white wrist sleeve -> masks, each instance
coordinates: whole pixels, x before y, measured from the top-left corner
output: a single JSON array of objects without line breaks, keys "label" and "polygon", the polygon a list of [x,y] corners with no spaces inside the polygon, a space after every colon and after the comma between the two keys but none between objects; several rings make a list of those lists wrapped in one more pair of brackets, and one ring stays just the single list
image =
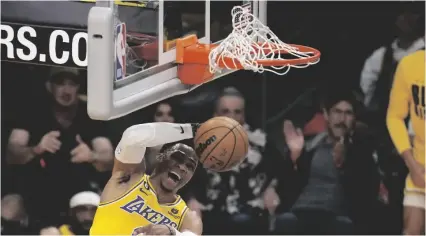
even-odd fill
[{"label": "white wrist sleeve", "polygon": [[177,124],[171,123],[159,122],[157,123],[151,123],[135,125],[128,128],[124,132],[115,152],[116,159],[123,163],[134,164],[140,163],[143,159],[147,147],[153,147],[186,139],[193,138],[192,126],[189,124]]}]

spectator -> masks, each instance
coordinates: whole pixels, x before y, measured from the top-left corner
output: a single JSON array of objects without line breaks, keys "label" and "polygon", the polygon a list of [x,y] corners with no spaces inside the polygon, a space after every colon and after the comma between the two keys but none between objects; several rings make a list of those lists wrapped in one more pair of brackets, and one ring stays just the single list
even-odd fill
[{"label": "spectator", "polygon": [[290,151],[290,156],[300,177],[300,184],[300,194],[289,212],[278,215],[276,221],[276,232],[280,234],[286,233],[293,234],[355,234],[354,225],[361,231],[368,229],[376,200],[379,183],[379,176],[372,156],[373,150],[370,144],[371,142],[361,130],[355,128],[356,120],[357,103],[354,97],[349,93],[343,91],[332,95],[324,103],[324,116],[327,122],[328,128],[326,132],[318,134],[310,143],[306,143],[301,129],[296,129],[290,120],[284,121],[284,136]]},{"label": "spectator", "polygon": [[18,122],[12,131],[9,140],[7,154],[7,163],[21,165],[22,174],[17,173],[21,181],[20,186],[24,201],[28,206],[28,213],[49,225],[55,225],[60,220],[60,216],[66,216],[68,201],[75,188],[79,188],[80,184],[87,184],[91,180],[95,180],[99,177],[100,171],[106,171],[112,166],[113,156],[113,149],[109,140],[105,137],[103,123],[89,119],[87,112],[87,105],[78,99],[78,93],[80,81],[78,70],[66,68],[55,67],[51,71],[49,79],[46,84],[49,94],[49,107],[38,106],[36,111],[32,111],[32,114],[23,117],[22,122]]},{"label": "spectator", "polygon": [[3,197],[1,201],[1,235],[17,235],[22,234],[26,235],[31,234],[35,234],[39,231],[38,227],[37,222],[30,218],[27,213],[21,196],[17,194],[8,194]]},{"label": "spectator", "polygon": [[166,101],[163,101],[157,104],[154,116],[154,122],[165,122],[174,123],[175,121],[175,117],[173,113],[173,108],[171,103]]},{"label": "spectator", "polygon": [[421,28],[422,21],[421,14],[416,12],[416,10],[407,9],[397,16],[395,24],[397,32],[397,38],[387,45],[381,47],[376,50],[366,59],[361,74],[360,85],[364,93],[364,103],[367,108],[376,115],[379,114],[377,123],[373,123],[376,125],[383,125],[385,118],[389,100],[390,90],[393,80],[393,76],[395,72],[397,64],[403,57],[422,48],[425,46],[424,33],[424,24]]},{"label": "spectator", "polygon": [[63,224],[59,226],[59,228],[52,229],[52,226],[48,227],[42,229],[40,233],[57,230],[60,235],[89,235],[90,228],[91,228],[96,210],[100,202],[100,197],[98,193],[90,191],[83,191],[76,194],[70,199],[69,204],[70,211],[69,212],[69,219],[68,224]]},{"label": "spectator", "polygon": [[[262,234],[266,228],[266,216],[264,210],[265,205],[271,208],[275,208],[279,200],[273,188],[267,189],[272,180],[272,176],[267,171],[267,161],[263,154],[264,149],[266,142],[266,135],[259,129],[255,130],[251,129],[249,125],[245,123],[245,101],[243,96],[240,92],[233,88],[226,88],[218,99],[215,109],[215,116],[226,116],[232,118],[240,123],[246,129],[249,139],[249,149],[247,157],[239,166],[228,172],[221,173],[210,171],[204,173],[204,178],[200,177],[198,186],[207,185],[205,189],[194,189],[197,193],[188,202],[188,206],[192,209],[202,214],[204,225],[204,232],[207,234]],[[264,198],[269,202],[264,204]],[[259,226],[263,223],[264,227]],[[265,192],[266,196],[262,196]]]}]

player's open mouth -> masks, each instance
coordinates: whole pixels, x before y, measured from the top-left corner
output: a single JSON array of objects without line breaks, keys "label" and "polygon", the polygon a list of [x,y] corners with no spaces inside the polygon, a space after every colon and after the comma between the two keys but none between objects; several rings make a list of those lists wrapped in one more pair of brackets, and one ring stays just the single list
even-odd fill
[{"label": "player's open mouth", "polygon": [[181,180],[181,176],[175,172],[174,171],[170,171],[168,174],[168,177],[174,181],[175,182],[179,182]]}]

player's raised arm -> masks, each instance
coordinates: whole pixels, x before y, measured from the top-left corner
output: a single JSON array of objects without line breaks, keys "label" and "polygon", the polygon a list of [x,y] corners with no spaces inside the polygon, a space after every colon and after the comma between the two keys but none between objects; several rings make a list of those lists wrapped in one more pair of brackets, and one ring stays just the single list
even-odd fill
[{"label": "player's raised arm", "polygon": [[117,172],[125,172],[128,174],[143,174],[145,171],[145,166],[143,160],[147,147],[152,147],[187,139],[193,138],[198,125],[194,124],[178,124],[172,123],[158,122],[156,123],[150,123],[134,125],[126,129],[115,151],[115,161],[114,163],[113,174]]}]

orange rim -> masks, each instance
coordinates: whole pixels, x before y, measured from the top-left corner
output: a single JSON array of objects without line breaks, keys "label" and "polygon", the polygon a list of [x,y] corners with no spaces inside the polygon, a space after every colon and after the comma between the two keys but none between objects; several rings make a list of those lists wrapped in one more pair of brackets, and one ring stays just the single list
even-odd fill
[{"label": "orange rim", "polygon": [[[199,43],[197,37],[194,35],[190,35],[186,37],[176,40],[176,63],[183,64],[198,64],[209,65],[209,54],[211,50],[218,46],[217,45],[211,44],[203,44]],[[290,59],[262,60],[255,60],[258,64],[263,66],[278,67],[296,65],[303,65],[311,63],[318,61],[321,55],[320,51],[314,48],[306,46],[300,45],[290,44],[289,46],[296,48],[303,53],[310,53],[311,55],[307,57],[301,58]],[[219,68],[240,69],[244,69],[242,65],[235,59],[224,57],[217,61]],[[274,53],[283,54],[290,54],[288,50],[282,49],[283,50],[278,50]],[[267,54],[271,50],[264,49]]]}]

